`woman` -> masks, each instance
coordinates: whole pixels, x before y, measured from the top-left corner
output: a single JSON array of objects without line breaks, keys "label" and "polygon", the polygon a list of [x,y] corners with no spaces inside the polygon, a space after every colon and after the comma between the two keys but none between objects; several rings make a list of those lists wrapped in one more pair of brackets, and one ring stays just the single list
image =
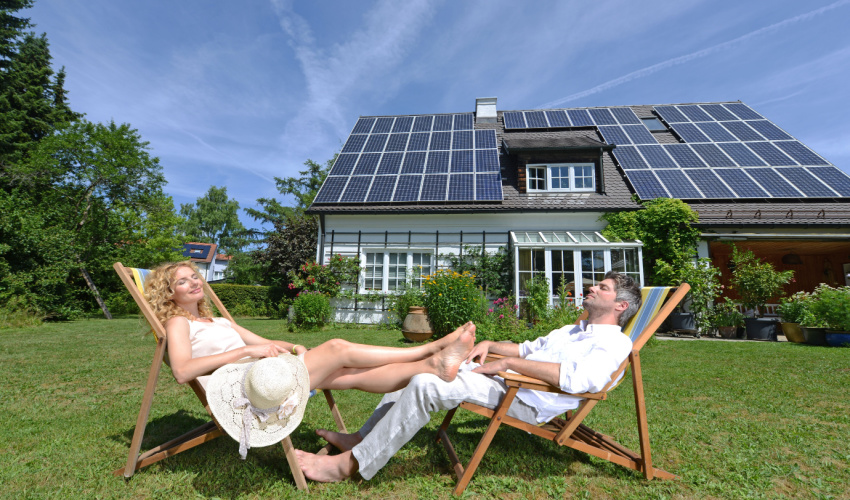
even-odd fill
[{"label": "woman", "polygon": [[283,341],[268,340],[222,318],[213,318],[204,296],[203,283],[194,264],[185,261],[160,265],[150,273],[145,282],[145,293],[155,313],[165,326],[168,345],[169,363],[176,379],[181,384],[196,379],[204,386],[210,373],[225,365],[247,357],[258,358],[275,357],[282,353],[291,352],[301,356],[308,370],[311,389],[357,389],[369,392],[382,393],[392,392],[405,387],[412,376],[421,373],[432,373],[448,381],[455,379],[459,366],[473,347],[475,327],[472,323],[468,323],[449,335],[435,342],[409,348],[396,348],[354,344],[341,339],[333,339],[309,350],[302,346]]}]

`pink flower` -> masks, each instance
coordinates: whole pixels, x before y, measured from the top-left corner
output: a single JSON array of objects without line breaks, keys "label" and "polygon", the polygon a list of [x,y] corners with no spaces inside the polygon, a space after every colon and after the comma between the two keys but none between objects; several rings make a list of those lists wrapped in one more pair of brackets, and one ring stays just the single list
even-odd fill
[{"label": "pink flower", "polygon": [[504,317],[504,315],[500,314],[499,317],[499,319],[503,319]]},{"label": "pink flower", "polygon": [[488,308],[488,313],[493,313],[494,311],[493,307],[492,309],[491,307],[489,310]]},{"label": "pink flower", "polygon": [[288,286],[289,289],[294,289],[296,288],[294,284],[292,283],[291,282]]}]

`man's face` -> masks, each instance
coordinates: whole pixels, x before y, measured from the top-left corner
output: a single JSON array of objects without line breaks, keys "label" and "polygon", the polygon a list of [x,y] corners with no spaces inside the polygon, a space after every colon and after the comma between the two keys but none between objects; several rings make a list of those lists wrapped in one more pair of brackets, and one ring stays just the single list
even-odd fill
[{"label": "man's face", "polygon": [[601,311],[613,310],[617,303],[616,298],[616,282],[612,279],[605,279],[596,285],[591,287],[589,292],[582,303],[585,308],[590,308]]}]

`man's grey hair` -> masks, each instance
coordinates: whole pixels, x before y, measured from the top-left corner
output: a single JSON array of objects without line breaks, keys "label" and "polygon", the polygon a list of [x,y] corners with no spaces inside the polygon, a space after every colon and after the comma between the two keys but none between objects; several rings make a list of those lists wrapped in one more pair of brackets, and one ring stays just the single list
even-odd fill
[{"label": "man's grey hair", "polygon": [[628,305],[627,309],[623,311],[618,320],[619,326],[624,327],[630,318],[637,312],[641,305],[642,299],[640,286],[632,277],[613,271],[609,271],[602,279],[612,279],[615,283],[616,301],[626,301]]}]

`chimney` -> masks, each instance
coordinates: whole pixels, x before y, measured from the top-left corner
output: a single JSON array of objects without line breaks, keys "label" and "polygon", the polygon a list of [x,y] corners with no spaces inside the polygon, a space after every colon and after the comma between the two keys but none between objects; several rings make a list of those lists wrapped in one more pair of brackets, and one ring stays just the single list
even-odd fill
[{"label": "chimney", "polygon": [[495,97],[476,98],[476,123],[496,123],[497,115],[496,103],[498,99]]}]

